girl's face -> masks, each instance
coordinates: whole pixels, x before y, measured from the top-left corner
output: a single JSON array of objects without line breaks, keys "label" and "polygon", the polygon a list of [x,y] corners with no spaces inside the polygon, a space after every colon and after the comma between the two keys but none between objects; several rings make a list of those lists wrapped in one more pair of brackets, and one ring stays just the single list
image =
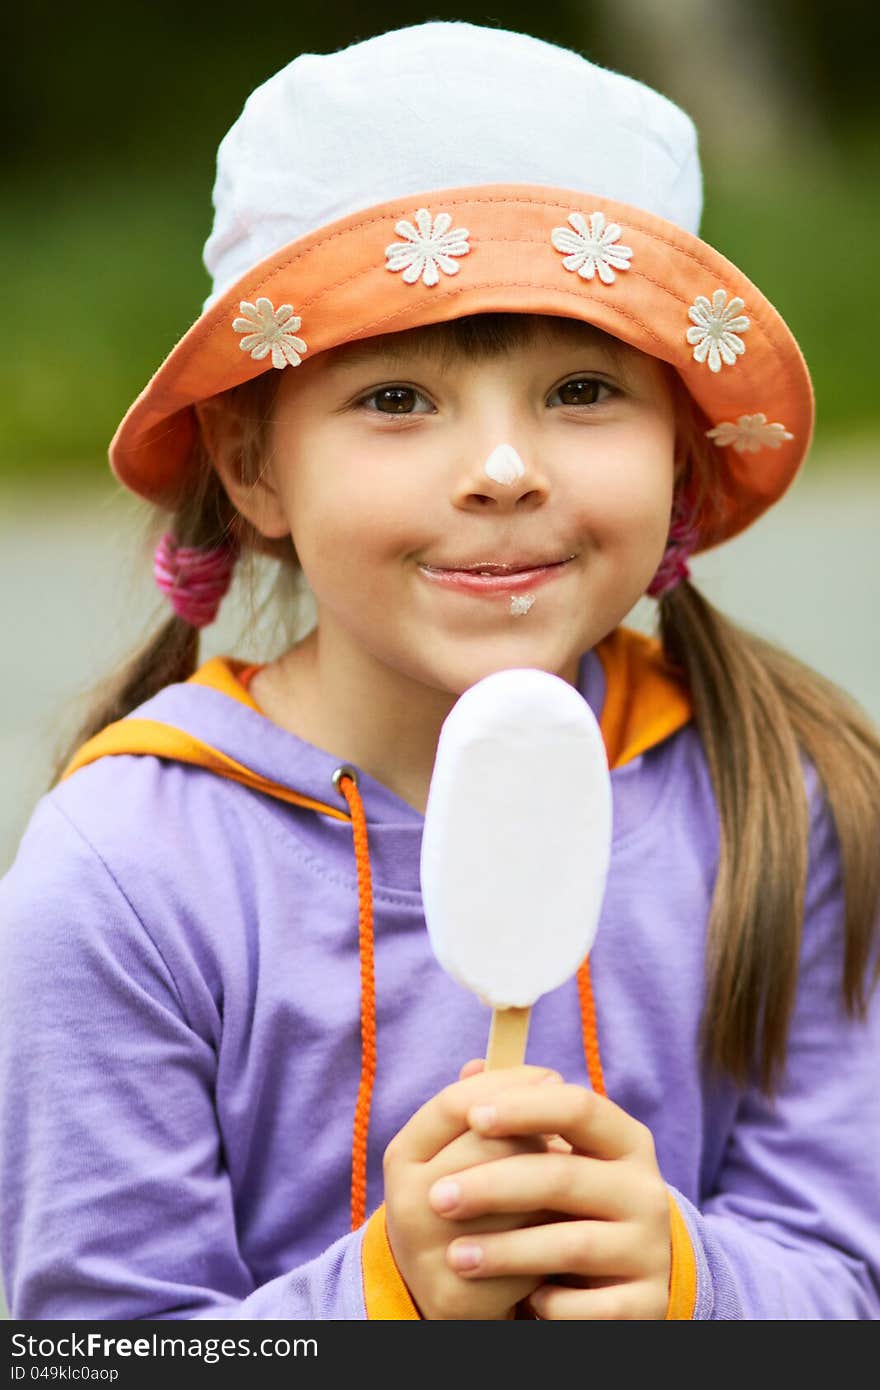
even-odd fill
[{"label": "girl's face", "polygon": [[[579,657],[616,626],[646,589],[661,559],[668,533],[674,476],[675,408],[661,364],[585,326],[576,338],[551,326],[522,345],[479,360],[413,346],[402,333],[322,354],[285,373],[279,387],[259,525],[266,535],[291,535],[317,604],[319,632],[354,667],[377,663],[408,679],[456,697],[483,676],[511,666],[536,667],[575,681]],[[432,572],[485,564],[516,566],[564,561],[517,593],[459,589],[432,577]]]}]

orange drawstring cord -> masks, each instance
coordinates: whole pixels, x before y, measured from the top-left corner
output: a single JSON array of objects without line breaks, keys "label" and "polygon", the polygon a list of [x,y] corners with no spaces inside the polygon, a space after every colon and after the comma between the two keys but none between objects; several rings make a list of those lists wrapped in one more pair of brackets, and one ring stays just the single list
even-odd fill
[{"label": "orange drawstring cord", "polygon": [[357,872],[359,909],[359,942],[361,997],[361,1072],[353,1125],[351,1195],[351,1229],[356,1231],[366,1220],[367,1168],[367,1139],[376,1065],[375,985],[372,889],[366,819],[354,769],[345,765],[333,774],[334,784],[347,801],[351,816]]},{"label": "orange drawstring cord", "polygon": [[577,982],[580,1005],[583,1045],[590,1082],[594,1091],[604,1096],[606,1092],[599,1048],[594,1002],[588,957],[577,970]]}]

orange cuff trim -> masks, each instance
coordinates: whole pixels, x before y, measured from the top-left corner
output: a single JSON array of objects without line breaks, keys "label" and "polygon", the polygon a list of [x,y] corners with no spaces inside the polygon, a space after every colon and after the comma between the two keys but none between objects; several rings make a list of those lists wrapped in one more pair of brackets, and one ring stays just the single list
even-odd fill
[{"label": "orange cuff trim", "polygon": [[671,1193],[668,1193],[671,1225],[671,1264],[669,1298],[666,1320],[692,1320],[696,1304],[697,1286],[696,1262],[689,1233],[685,1222]]},{"label": "orange cuff trim", "polygon": [[420,1320],[420,1315],[397,1268],[388,1240],[384,1204],[374,1212],[365,1227],[362,1245],[362,1273],[366,1315],[369,1320]]}]

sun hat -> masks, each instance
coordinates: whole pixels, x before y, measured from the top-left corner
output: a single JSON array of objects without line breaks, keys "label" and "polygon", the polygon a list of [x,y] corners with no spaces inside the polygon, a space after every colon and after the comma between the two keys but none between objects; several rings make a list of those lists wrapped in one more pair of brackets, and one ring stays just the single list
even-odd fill
[{"label": "sun hat", "polygon": [[798,345],[778,312],[742,272],[698,236],[702,197],[696,130],[688,116],[664,96],[628,77],[597,66],[577,53],[522,33],[456,21],[432,21],[385,33],[328,55],[302,54],[254,91],[218,149],[214,224],[203,254],[214,285],[198,319],[171,352],[123,419],[110,446],[111,467],[124,486],[160,505],[173,506],[191,466],[198,429],[193,404],[275,368],[290,370],[318,353],[346,342],[482,312],[519,312],[580,318],[673,366],[705,419],[705,433],[718,458],[721,506],[693,549],[706,549],[744,529],[786,491],[807,452],[813,425],[813,389]]}]

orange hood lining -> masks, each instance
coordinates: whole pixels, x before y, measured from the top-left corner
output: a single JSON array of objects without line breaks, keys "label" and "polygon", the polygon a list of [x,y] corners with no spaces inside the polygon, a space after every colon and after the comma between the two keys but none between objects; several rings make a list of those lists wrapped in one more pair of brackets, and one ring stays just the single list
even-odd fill
[{"label": "orange hood lining", "polygon": [[[630,629],[618,628],[595,647],[605,673],[606,693],[599,724],[608,754],[609,768],[619,768],[661,742],[689,722],[694,711],[684,682],[668,668],[658,641]],[[61,781],[102,756],[140,753],[196,765],[280,799],[346,821],[351,816],[334,804],[322,802],[264,777],[214,747],[169,724],[132,715],[111,724],[87,741],[64,770]],[[186,682],[212,688],[259,714],[263,713],[239,679],[246,670],[251,675],[254,668],[235,658],[216,656],[205,663]]]}]

